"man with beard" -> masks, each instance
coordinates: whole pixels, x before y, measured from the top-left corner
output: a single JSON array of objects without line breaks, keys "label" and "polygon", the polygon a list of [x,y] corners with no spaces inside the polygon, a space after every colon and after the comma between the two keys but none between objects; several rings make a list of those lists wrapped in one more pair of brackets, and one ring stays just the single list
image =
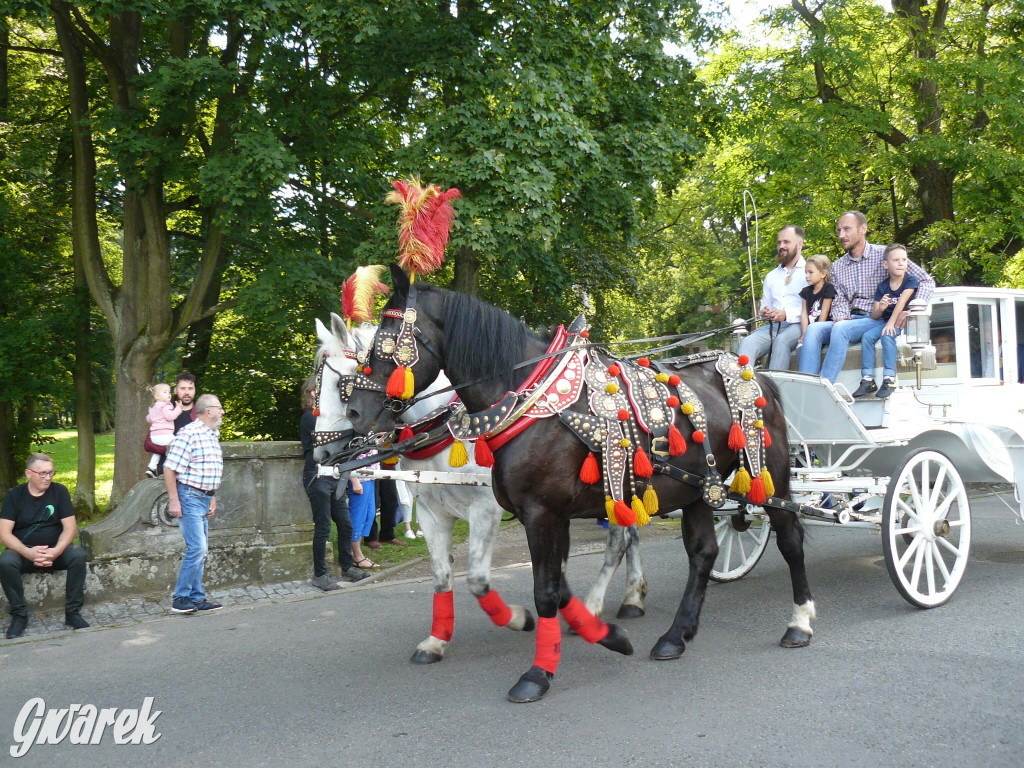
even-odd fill
[{"label": "man with beard", "polygon": [[[182,428],[196,420],[195,398],[196,390],[196,376],[188,370],[183,370],[178,374],[174,391],[178,404],[183,411],[174,419],[174,434],[178,433]],[[156,475],[162,472],[167,446],[155,445],[147,434],[144,444],[145,452],[162,456],[156,471]]]},{"label": "man with beard", "polygon": [[[877,286],[889,277],[883,261],[885,246],[868,243],[866,239],[867,224],[865,215],[858,211],[848,211],[837,220],[837,236],[845,254],[831,265],[831,278],[837,293],[830,310],[833,322],[815,323],[808,326],[799,358],[799,371],[807,373],[820,373],[821,377],[834,383],[843,367],[849,344],[859,342],[865,331],[875,326],[877,322],[869,316]],[[907,273],[917,279],[919,284],[915,299],[929,301],[935,289],[935,281],[926,271],[912,261],[908,261]],[[906,316],[905,310],[895,321],[895,327],[903,328]],[[828,352],[822,362],[821,349],[828,343]]]},{"label": "man with beard", "polygon": [[765,277],[760,315],[766,323],[743,339],[739,347],[738,354],[748,356],[752,364],[765,355],[769,356],[767,367],[771,369],[788,369],[790,357],[801,336],[801,324],[802,302],[800,291],[807,285],[802,254],[804,242],[804,231],[800,226],[788,225],[780,230],[777,237],[777,266]]},{"label": "man with beard", "polygon": [[224,410],[217,396],[208,393],[199,397],[195,404],[196,420],[183,428],[175,437],[168,450],[164,471],[165,484],[168,492],[170,514],[178,518],[186,549],[173,595],[172,611],[182,614],[217,610],[223,606],[207,600],[202,584],[205,560],[208,549],[208,519],[214,515],[216,508],[216,491],[220,484],[223,471],[223,459],[218,437]]},{"label": "man with beard", "polygon": [[195,402],[196,392],[196,376],[189,371],[183,370],[178,375],[174,391],[177,398],[177,403],[183,411],[174,421],[175,434],[196,419],[196,406]]}]

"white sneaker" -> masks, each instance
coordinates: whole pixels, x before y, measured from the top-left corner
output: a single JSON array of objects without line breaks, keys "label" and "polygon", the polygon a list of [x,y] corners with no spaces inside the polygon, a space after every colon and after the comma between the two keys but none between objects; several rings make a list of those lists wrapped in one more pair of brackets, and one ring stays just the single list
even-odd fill
[{"label": "white sneaker", "polygon": [[415,540],[417,537],[416,533],[411,530],[412,529],[407,529],[404,535],[406,539],[411,539]]}]

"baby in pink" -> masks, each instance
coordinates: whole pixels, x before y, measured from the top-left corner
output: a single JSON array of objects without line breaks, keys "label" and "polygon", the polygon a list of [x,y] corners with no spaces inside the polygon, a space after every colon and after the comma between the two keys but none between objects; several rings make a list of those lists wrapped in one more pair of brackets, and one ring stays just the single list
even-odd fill
[{"label": "baby in pink", "polygon": [[[168,384],[162,383],[149,387],[155,401],[147,413],[147,422],[151,425],[149,435],[151,441],[155,444],[161,446],[168,446],[174,438],[174,420],[182,411],[179,405],[171,403],[171,390]],[[152,454],[146,474],[150,477],[155,477],[159,466],[160,454]]]}]

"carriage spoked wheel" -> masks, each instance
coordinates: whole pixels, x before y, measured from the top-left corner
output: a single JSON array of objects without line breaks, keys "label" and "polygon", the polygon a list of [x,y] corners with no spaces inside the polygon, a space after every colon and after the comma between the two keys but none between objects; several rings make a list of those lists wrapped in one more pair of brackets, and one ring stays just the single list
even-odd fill
[{"label": "carriage spoked wheel", "polygon": [[742,578],[757,564],[766,549],[770,536],[771,528],[770,524],[761,507],[752,507],[745,510],[741,509],[731,514],[722,514],[714,516],[716,537],[719,547],[719,552],[710,575],[711,580],[719,582],[730,582]]},{"label": "carriage spoked wheel", "polygon": [[882,544],[886,565],[893,583],[904,598],[918,607],[929,608],[944,604],[957,588],[967,565],[971,536],[971,521],[968,495],[959,473],[950,459],[940,452],[926,448],[911,454],[892,478],[885,496],[882,521]]}]

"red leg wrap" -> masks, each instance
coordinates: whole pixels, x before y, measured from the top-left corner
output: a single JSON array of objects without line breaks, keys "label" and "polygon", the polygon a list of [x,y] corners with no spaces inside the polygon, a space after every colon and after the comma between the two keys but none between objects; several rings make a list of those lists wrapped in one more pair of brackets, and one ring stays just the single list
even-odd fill
[{"label": "red leg wrap", "polygon": [[433,617],[431,631],[432,636],[444,641],[450,641],[453,633],[454,621],[454,604],[452,591],[434,593],[433,606]]},{"label": "red leg wrap", "polygon": [[589,643],[595,643],[605,638],[609,631],[608,625],[594,616],[585,606],[579,598],[574,596],[565,607],[561,609],[561,614],[577,634]]},{"label": "red leg wrap", "polygon": [[502,627],[506,626],[512,618],[512,612],[496,590],[492,589],[489,592],[478,599],[480,606],[496,625]]},{"label": "red leg wrap", "polygon": [[536,650],[534,665],[553,675],[556,671],[560,658],[561,627],[557,617],[547,618],[541,617],[537,619],[536,642]]}]

